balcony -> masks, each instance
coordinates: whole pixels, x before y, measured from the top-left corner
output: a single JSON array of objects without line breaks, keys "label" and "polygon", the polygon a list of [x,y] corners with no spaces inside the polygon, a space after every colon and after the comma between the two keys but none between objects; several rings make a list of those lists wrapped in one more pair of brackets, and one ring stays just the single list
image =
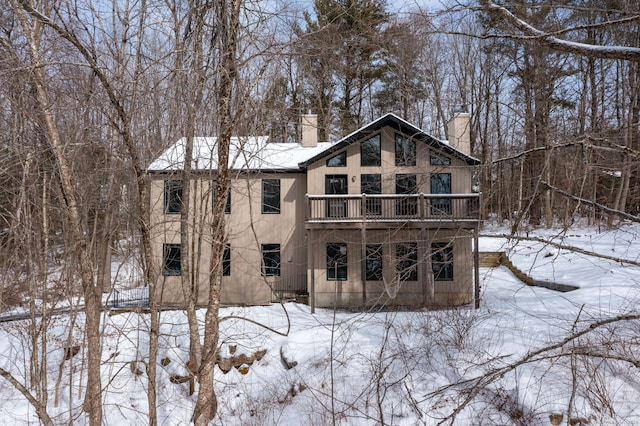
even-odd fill
[{"label": "balcony", "polygon": [[379,195],[352,194],[348,195],[306,195],[306,217],[305,221],[307,229],[316,228],[359,228],[365,226],[369,228],[385,228],[399,226],[422,228],[452,227],[476,227],[480,221],[480,194],[383,194]]}]

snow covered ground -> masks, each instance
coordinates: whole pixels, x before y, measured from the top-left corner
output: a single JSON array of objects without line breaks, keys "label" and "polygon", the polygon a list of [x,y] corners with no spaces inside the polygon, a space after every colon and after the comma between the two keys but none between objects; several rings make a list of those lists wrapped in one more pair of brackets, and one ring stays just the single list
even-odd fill
[{"label": "snow covered ground", "polygon": [[[633,363],[640,352],[640,320],[599,323],[611,317],[638,314],[640,267],[569,251],[568,246],[640,263],[640,226],[628,225],[604,232],[594,228],[531,231],[529,237],[553,238],[556,246],[528,240],[508,240],[503,237],[484,237],[480,239],[481,251],[506,250],[513,264],[536,279],[580,286],[568,294],[522,284],[504,267],[481,269],[482,296],[481,309],[463,308],[443,311],[350,313],[319,310],[312,316],[307,305],[293,304],[222,309],[221,356],[228,358],[251,357],[265,348],[267,352],[249,366],[246,375],[233,367],[227,374],[217,371],[218,416],[215,425],[332,425],[398,425],[435,424],[455,413],[452,424],[469,425],[495,424],[550,425],[550,414],[563,414],[563,425],[569,418],[595,425],[640,424],[640,373]],[[103,372],[105,423],[111,425],[138,425],[147,423],[146,376],[148,316],[129,313],[104,317]],[[69,360],[63,360],[65,345],[71,335],[72,346],[82,346],[82,314],[55,317],[46,333],[48,411],[57,424],[87,424],[81,409],[85,376],[81,351]],[[188,384],[172,384],[170,377],[186,375],[188,345],[186,321],[182,312],[163,312],[159,376],[159,425],[187,425],[196,399],[188,395]],[[0,365],[23,383],[29,383],[31,347],[29,320],[0,324]],[[38,424],[34,408],[6,379],[0,379],[0,423],[17,425]],[[491,228],[484,233],[502,235],[507,229]],[[271,328],[266,328],[239,318],[247,318]]]}]

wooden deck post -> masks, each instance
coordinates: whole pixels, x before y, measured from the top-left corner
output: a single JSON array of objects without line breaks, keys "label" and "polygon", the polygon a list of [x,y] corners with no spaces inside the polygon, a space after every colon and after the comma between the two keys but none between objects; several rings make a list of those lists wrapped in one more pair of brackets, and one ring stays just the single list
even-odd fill
[{"label": "wooden deck post", "polygon": [[429,264],[427,259],[430,255],[428,251],[427,242],[427,231],[423,226],[419,232],[418,253],[425,259],[420,264],[420,269],[422,285],[421,288],[423,296],[423,307],[428,307],[432,303],[431,296],[430,282],[429,275]]},{"label": "wooden deck post", "polygon": [[479,264],[479,228],[477,225],[474,230],[474,249],[473,247],[474,253],[474,297],[475,309],[478,309],[480,306],[480,287]]},{"label": "wooden deck post", "polygon": [[313,252],[314,240],[314,233],[312,229],[309,229],[307,236],[307,260],[309,291],[309,302],[311,311],[311,315],[315,313],[315,269]]},{"label": "wooden deck post", "polygon": [[366,286],[366,226],[367,228],[366,221],[367,216],[366,211],[366,195],[362,193],[361,202],[362,225],[361,230],[361,271],[362,293],[362,303],[363,307],[366,306],[367,291]]}]

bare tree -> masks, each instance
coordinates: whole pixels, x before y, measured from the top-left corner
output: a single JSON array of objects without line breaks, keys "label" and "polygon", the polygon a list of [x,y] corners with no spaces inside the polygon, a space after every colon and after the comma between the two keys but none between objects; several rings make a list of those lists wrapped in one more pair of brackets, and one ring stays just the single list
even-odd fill
[{"label": "bare tree", "polygon": [[[632,212],[636,204],[631,193],[637,182],[633,177],[636,169],[633,159],[627,156],[625,149],[637,147],[640,139],[637,121],[637,85],[633,83],[637,78],[638,39],[628,34],[637,34],[638,14],[634,8],[624,11],[612,7],[603,9],[587,1],[570,10],[543,2],[535,12],[524,4],[508,8],[485,0],[481,4],[491,19],[491,30],[487,29],[483,36],[505,43],[514,43],[527,51],[533,52],[548,49],[545,64],[548,68],[531,63],[530,72],[520,66],[521,86],[523,90],[523,101],[528,102],[524,117],[525,151],[545,147],[545,154],[539,153],[519,163],[523,176],[519,212],[514,228],[518,225],[524,214],[530,214],[531,223],[536,225],[541,206],[547,223],[560,215],[567,224],[572,223],[574,214],[587,210],[592,220],[601,213],[590,204],[575,203],[566,198],[560,199],[539,184],[543,181],[568,193],[575,193],[577,198],[591,200],[614,210]],[[585,134],[601,141],[600,145],[625,147],[616,154],[609,155],[590,150],[562,149],[563,162],[556,162],[557,146]],[[541,22],[536,21],[541,13],[554,18]],[[584,90],[573,89],[580,83]],[[606,215],[611,222],[616,215]],[[577,128],[568,122],[577,121]],[[607,84],[607,79],[614,81],[613,85]],[[576,41],[588,40],[589,44]]]},{"label": "bare tree", "polygon": [[219,122],[219,134],[217,142],[217,160],[218,166],[216,184],[216,196],[213,211],[209,290],[207,309],[205,315],[204,342],[202,346],[201,363],[198,369],[199,390],[196,404],[191,420],[197,425],[207,425],[214,417],[217,410],[217,400],[214,388],[214,369],[216,361],[219,327],[219,311],[221,291],[222,265],[225,243],[225,217],[224,213],[229,185],[229,149],[234,127],[233,106],[232,102],[235,79],[237,75],[237,52],[242,0],[222,1],[216,11],[216,21],[219,28],[219,37],[220,61],[217,70],[218,80],[218,99],[216,111]]},{"label": "bare tree", "polygon": [[[533,24],[529,23],[527,19],[519,18],[505,7],[488,0],[483,0],[479,3],[491,13],[504,19],[519,31],[523,33],[523,37],[505,34],[503,36],[525,39],[533,39],[546,46],[554,50],[586,56],[594,58],[615,59],[620,59],[634,61],[640,61],[640,48],[629,46],[610,46],[590,44],[561,39],[556,36],[557,35],[571,31],[571,28],[566,28],[553,31],[546,31],[539,29]],[[611,20],[603,24],[609,26],[637,21],[640,20],[640,16],[635,10],[634,13],[628,13],[624,16],[618,19]],[[597,27],[603,25],[593,23],[591,27]]]},{"label": "bare tree", "polygon": [[46,73],[46,64],[42,57],[42,49],[43,23],[25,12],[20,13],[22,6],[15,0],[13,6],[22,29],[28,41],[31,71],[31,81],[34,91],[34,96],[38,105],[43,133],[54,157],[64,199],[64,212],[69,225],[69,230],[76,244],[73,250],[82,285],[85,302],[86,328],[88,340],[88,362],[87,391],[85,399],[85,406],[91,424],[98,425],[102,423],[102,388],[100,371],[101,355],[100,333],[101,301],[102,288],[95,283],[91,256],[89,236],[91,232],[85,225],[82,219],[79,203],[79,195],[72,168],[64,151],[64,146],[53,113]]},{"label": "bare tree", "polygon": [[[133,199],[137,208],[132,210],[141,234],[143,262],[145,281],[150,287],[151,301],[150,353],[147,368],[149,380],[148,394],[151,425],[156,423],[156,390],[155,379],[156,373],[157,341],[159,326],[157,302],[154,298],[155,292],[155,272],[151,256],[150,231],[147,223],[149,204],[147,198],[147,192],[144,163],[147,156],[135,135],[140,135],[132,118],[138,98],[143,98],[137,88],[142,86],[143,58],[146,58],[143,46],[147,10],[144,3],[137,9],[118,10],[119,23],[113,37],[94,38],[89,35],[93,30],[111,34],[111,30],[100,27],[89,28],[84,22],[78,21],[78,14],[72,9],[53,3],[42,9],[27,1],[16,1],[17,10],[21,7],[37,28],[49,27],[70,43],[84,61],[101,87],[112,110],[106,114],[115,132],[114,139],[122,140],[127,166],[122,166],[120,170],[128,167],[134,177],[133,185],[137,190]],[[99,375],[100,345],[93,333],[99,337],[99,319],[101,303],[99,296],[108,277],[103,272],[98,285],[88,284],[87,260],[82,256],[82,266],[87,312],[87,325],[91,335],[89,343],[90,385],[87,399],[92,421],[99,421],[101,416],[100,397],[96,395],[101,384],[96,385],[96,361]],[[60,168],[65,171],[62,185],[70,216],[75,226],[82,226],[84,222],[77,220],[77,196],[72,189],[84,187],[71,183],[73,173],[65,159],[60,147],[54,146],[54,152],[60,156]],[[104,223],[89,229],[76,230],[78,234],[93,235],[93,230],[102,231],[113,230],[113,209],[118,207],[118,203],[108,203],[112,212],[103,217]],[[108,233],[99,237],[103,242],[95,247],[98,253],[97,268],[103,270],[108,268],[103,260],[108,250],[112,235]],[[101,58],[114,66],[106,66],[100,62],[98,39],[102,43],[112,43],[113,58]],[[106,197],[121,196],[120,186],[112,183],[106,186],[110,190]],[[52,124],[47,128],[54,143],[59,139]],[[111,152],[106,153],[105,160],[119,154],[114,150],[117,144],[111,146]],[[86,256],[91,256],[92,251],[86,248],[79,251]],[[42,108],[46,108],[44,96],[40,101]],[[134,39],[134,48],[130,49],[128,42]],[[133,59],[133,67],[129,68],[129,58]],[[90,8],[88,12],[98,14],[96,10]],[[72,238],[83,244],[83,239]],[[158,121],[150,117],[150,122]]]}]

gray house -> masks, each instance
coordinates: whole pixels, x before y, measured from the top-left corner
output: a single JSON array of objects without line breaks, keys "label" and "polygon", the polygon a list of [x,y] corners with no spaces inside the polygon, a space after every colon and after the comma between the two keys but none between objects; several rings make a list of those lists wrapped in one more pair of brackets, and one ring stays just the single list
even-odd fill
[{"label": "gray house", "polygon": [[[312,307],[361,307],[369,305],[394,305],[406,307],[453,306],[478,302],[477,236],[480,219],[480,194],[472,192],[472,178],[479,161],[469,155],[469,114],[456,114],[449,124],[450,142],[440,141],[393,114],[387,114],[335,142],[318,142],[315,115],[302,116],[302,139],[300,143],[272,143],[265,137],[239,137],[232,140],[230,166],[233,172],[226,213],[227,234],[223,265],[222,304],[260,304],[307,294]],[[181,264],[189,260],[201,303],[206,303],[210,238],[208,228],[212,218],[213,183],[216,177],[216,138],[195,138],[192,187],[190,260],[181,257],[180,227],[181,191],[180,171],[183,167],[184,138],[178,141],[149,166],[151,214],[155,257],[162,271],[158,287],[163,304],[182,303]]]}]

